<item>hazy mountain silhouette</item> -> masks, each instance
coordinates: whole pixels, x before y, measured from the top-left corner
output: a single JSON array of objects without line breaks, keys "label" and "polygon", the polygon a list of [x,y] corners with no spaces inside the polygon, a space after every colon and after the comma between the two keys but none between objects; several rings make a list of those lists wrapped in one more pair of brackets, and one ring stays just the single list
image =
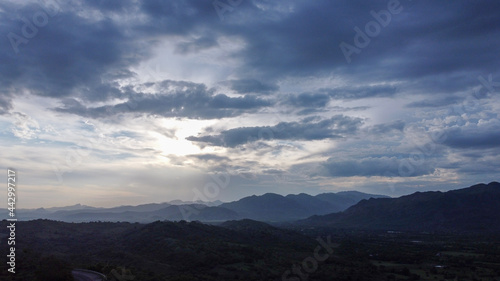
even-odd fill
[{"label": "hazy mountain silhouette", "polygon": [[[175,200],[164,203],[155,203],[132,206],[121,206],[110,208],[96,208],[78,204],[72,206],[41,209],[18,210],[18,218],[22,220],[47,219],[69,222],[107,221],[114,222],[122,221],[147,223],[159,220],[169,220],[176,221],[180,220],[212,222],[216,222],[248,218],[263,221],[291,221],[306,218],[313,215],[321,215],[341,211],[363,199],[385,197],[380,195],[374,195],[349,191],[351,192],[327,193],[312,196],[304,193],[284,196],[270,193],[259,196],[249,196],[233,202],[223,203],[219,201],[191,203],[187,201]],[[0,214],[7,216],[6,210],[1,210]]]},{"label": "hazy mountain silhouette", "polygon": [[[124,207],[113,208],[96,211],[58,211],[45,217],[61,221],[74,222],[106,221],[115,222],[121,221],[132,222],[140,222],[145,223],[160,220],[170,220],[174,221],[185,220],[197,220],[209,222],[212,221],[220,221],[233,220],[238,218],[238,214],[231,210],[218,207],[210,207],[200,204],[178,205],[170,205],[165,203],[151,206],[153,204],[142,205],[136,206],[132,208]],[[162,205],[167,207],[156,209]],[[136,211],[139,210],[149,210],[154,209],[151,211]]]},{"label": "hazy mountain silhouette", "polygon": [[203,201],[199,200],[195,201],[191,201],[175,200],[174,200],[166,202],[169,203],[171,205],[183,205],[196,204],[200,204],[205,205],[211,207],[218,206],[224,203],[225,202],[219,201],[221,200],[209,201]]}]

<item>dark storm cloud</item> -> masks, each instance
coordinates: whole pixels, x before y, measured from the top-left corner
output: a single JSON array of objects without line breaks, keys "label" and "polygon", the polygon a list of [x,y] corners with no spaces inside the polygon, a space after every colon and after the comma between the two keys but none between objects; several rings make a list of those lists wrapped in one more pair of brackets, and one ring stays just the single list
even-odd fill
[{"label": "dark storm cloud", "polygon": [[0,5],[3,20],[0,26],[0,33],[7,36],[0,42],[1,54],[0,79],[2,90],[19,91],[25,89],[36,95],[58,98],[71,97],[78,97],[83,100],[91,101],[106,100],[117,95],[116,86],[106,77],[121,76],[130,77],[132,73],[125,71],[128,67],[138,62],[146,56],[147,49],[140,48],[141,44],[146,42],[129,35],[124,27],[106,17],[99,19],[83,18],[66,6],[61,6],[59,10],[44,10],[38,5],[17,6],[17,4],[5,3]]},{"label": "dark storm cloud", "polygon": [[389,86],[356,86],[354,87],[345,87],[328,89],[324,88],[320,89],[315,92],[307,92],[296,95],[288,95],[282,103],[282,104],[289,105],[296,107],[314,108],[316,110],[325,107],[333,99],[349,100],[378,97],[393,97],[396,93],[396,88]]},{"label": "dark storm cloud", "polygon": [[370,133],[375,134],[387,134],[392,132],[393,131],[397,131],[401,132],[403,131],[405,126],[405,122],[401,120],[397,120],[389,123],[379,124],[372,126],[369,130]]},{"label": "dark storm cloud", "polygon": [[328,103],[330,100],[330,95],[323,93],[302,93],[298,95],[290,95],[287,101],[287,103],[296,107],[312,107],[316,108],[320,107],[325,107]]},{"label": "dark storm cloud", "polygon": [[337,115],[328,119],[318,121],[317,118],[308,118],[304,119],[299,122],[282,122],[272,126],[246,127],[242,127],[223,131],[218,135],[196,136],[191,136],[185,139],[197,142],[205,143],[216,146],[232,147],[260,140],[315,140],[343,138],[344,136],[351,135],[357,132],[362,123],[361,118],[354,118],[341,115]]},{"label": "dark storm cloud", "polygon": [[466,150],[462,150],[455,154],[460,161],[455,161],[443,163],[443,168],[452,169],[458,173],[463,175],[496,174],[500,171],[500,163],[499,159],[500,151],[500,147],[499,146],[495,147],[486,148],[482,147],[470,147]]},{"label": "dark storm cloud", "polygon": [[[500,2],[484,1],[473,2],[467,1],[440,3],[433,1],[399,1],[403,12],[392,15],[391,20],[358,54],[354,54],[352,62],[348,64],[339,46],[342,41],[354,45],[355,27],[364,30],[367,23],[375,20],[370,12],[387,10],[388,0],[378,1],[325,1],[293,2],[293,13],[277,13],[270,20],[263,17],[239,29],[239,33],[247,41],[247,47],[239,54],[244,60],[244,71],[251,72],[258,70],[262,77],[302,77],[328,75],[333,72],[351,76],[353,82],[359,84],[376,83],[382,80],[398,82],[403,88],[412,87],[413,91],[432,94],[438,93],[452,93],[477,84],[476,77],[481,74],[498,73],[499,58],[496,53],[500,46],[500,15],[496,11],[500,9]],[[362,98],[372,96],[390,96],[395,92],[359,92],[341,91],[334,93],[339,98]]]},{"label": "dark storm cloud", "polygon": [[218,46],[218,44],[215,38],[211,37],[201,37],[190,41],[179,43],[176,48],[176,52],[180,53],[181,54],[196,53],[202,50],[211,48],[217,46]]},{"label": "dark storm cloud", "polygon": [[[227,32],[228,26],[219,20],[217,14],[211,1],[198,1],[194,0],[180,1],[170,1],[152,0],[150,1],[141,1],[139,4],[139,9],[145,16],[143,20],[134,27],[139,34],[150,36],[161,35],[177,35],[184,36],[189,35],[194,32],[199,34],[213,31]],[[239,6],[244,8],[244,5]]]},{"label": "dark storm cloud", "polygon": [[156,84],[152,83],[147,84],[155,88],[159,91],[154,94],[134,93],[136,92],[128,93],[128,101],[111,106],[91,107],[87,107],[73,99],[68,99],[63,102],[63,106],[55,109],[55,111],[75,114],[88,117],[104,118],[118,114],[125,113],[148,114],[166,117],[182,117],[196,119],[217,119],[225,117],[232,117],[237,116],[246,112],[251,112],[263,107],[271,106],[271,102],[254,96],[230,97],[224,94],[215,94],[213,89],[209,89],[203,84],[181,81],[175,81],[167,80]]},{"label": "dark storm cloud", "polygon": [[0,95],[0,115],[2,115],[10,111],[10,109],[12,109],[11,97],[6,95]]},{"label": "dark storm cloud", "polygon": [[[499,161],[493,161],[483,158],[484,154],[483,157],[479,157],[470,161],[458,163],[451,163],[451,165],[455,164],[457,167],[456,171],[461,174],[475,175],[479,175],[492,174],[497,175],[500,171],[500,166]],[[497,151],[493,151],[497,156],[500,151],[496,150]]]},{"label": "dark storm cloud", "polygon": [[[222,22],[210,1],[155,1],[142,2],[124,1],[93,1],[67,5],[59,1],[60,9],[52,15],[47,15],[47,24],[37,27],[33,37],[27,38],[22,33],[26,18],[33,26],[33,15],[42,10],[38,4],[21,5],[7,2],[0,4],[2,21],[0,35],[14,33],[22,39],[13,47],[9,39],[0,41],[0,48],[5,51],[0,54],[0,81],[2,90],[15,91],[26,89],[35,94],[58,98],[71,97],[86,101],[105,101],[121,94],[113,79],[131,77],[130,67],[150,57],[151,48],[162,39],[175,36],[180,42],[176,47],[180,55],[196,52],[206,48],[217,48],[219,37],[237,38],[243,42],[241,49],[227,54],[243,63],[235,70],[238,77],[244,78],[232,82],[232,89],[240,93],[271,93],[277,90],[276,81],[283,78],[298,77],[318,77],[341,74],[349,76],[351,83],[366,85],[383,81],[397,82],[399,87],[425,93],[451,93],[477,85],[477,75],[498,74],[500,39],[500,13],[500,1],[466,1],[439,3],[432,1],[399,1],[403,12],[391,15],[391,20],[359,53],[353,55],[352,62],[348,64],[339,46],[342,41],[354,45],[355,27],[364,30],[366,23],[374,20],[371,11],[377,12],[386,9],[389,1],[307,1],[280,3],[257,1],[246,1],[226,14]],[[390,86],[374,86],[365,88],[323,89],[308,100],[306,94],[295,101],[298,106],[320,106],[327,103],[325,93],[334,99],[357,99],[373,97],[392,97],[397,90]],[[3,112],[11,99],[5,96],[2,100]],[[432,100],[411,105],[418,106],[432,105]]]},{"label": "dark storm cloud", "polygon": [[198,155],[186,155],[186,159],[192,160],[194,166],[199,167],[203,166],[208,167],[213,171],[226,171],[230,167],[236,168],[235,162],[232,162],[230,158],[213,154],[200,154]]},{"label": "dark storm cloud", "polygon": [[297,113],[296,111],[296,115],[301,116],[305,116],[309,115],[323,113],[328,111],[324,109],[312,108],[306,108],[301,110],[300,109]]},{"label": "dark storm cloud", "polygon": [[253,79],[240,79],[238,80],[231,80],[226,82],[226,84],[229,84],[230,88],[235,91],[242,94],[251,93],[268,94],[276,91],[280,88],[274,84],[264,83],[260,81]]},{"label": "dark storm cloud", "polygon": [[440,98],[434,99],[426,99],[419,101],[413,102],[406,105],[406,107],[411,108],[430,108],[448,106],[459,103],[460,102],[464,100],[465,99],[461,97],[457,97],[451,96],[449,97]]},{"label": "dark storm cloud", "polygon": [[295,113],[300,116],[314,114],[314,113],[329,112],[339,112],[358,111],[362,111],[370,109],[370,107],[366,106],[349,107],[331,106],[327,108],[313,108],[309,107],[299,110],[299,111]]},{"label": "dark storm cloud", "polygon": [[108,0],[104,1],[100,0],[88,0],[84,2],[90,7],[92,7],[98,10],[102,10],[114,12],[123,12],[131,9],[133,5],[133,1],[131,0]]},{"label": "dark storm cloud", "polygon": [[393,157],[382,157],[376,158],[368,157],[360,160],[340,160],[333,158],[328,159],[323,165],[326,168],[327,176],[336,177],[349,177],[358,176],[369,177],[373,176],[392,177],[414,177],[433,173],[435,169],[431,167],[429,162],[426,162],[420,165],[408,165],[409,162]]},{"label": "dark storm cloud", "polygon": [[486,149],[500,147],[500,125],[494,124],[495,125],[481,127],[467,128],[457,128],[448,130],[445,135],[446,139],[444,140],[443,144],[450,147],[460,149],[471,149],[469,148]]},{"label": "dark storm cloud", "polygon": [[357,87],[348,87],[329,89],[320,89],[319,91],[323,93],[327,94],[334,99],[343,99],[347,100],[368,98],[375,97],[393,97],[396,93],[396,88],[391,86],[361,86]]},{"label": "dark storm cloud", "polygon": [[190,157],[204,161],[225,161],[230,159],[228,157],[220,156],[213,154],[199,154],[197,155],[189,155],[189,157]]}]

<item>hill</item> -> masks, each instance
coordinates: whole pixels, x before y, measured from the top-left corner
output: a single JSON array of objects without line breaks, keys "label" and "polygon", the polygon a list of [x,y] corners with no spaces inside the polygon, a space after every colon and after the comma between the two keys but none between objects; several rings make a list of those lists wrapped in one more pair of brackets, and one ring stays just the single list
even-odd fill
[{"label": "hill", "polygon": [[[220,226],[209,225],[198,222],[179,222],[159,221],[147,224],[98,222],[86,223],[68,223],[45,220],[17,221],[18,232],[16,241],[18,266],[21,270],[13,280],[36,280],[33,276],[37,267],[44,267],[39,261],[44,257],[50,256],[74,268],[85,268],[108,274],[109,280],[114,280],[112,272],[121,272],[121,268],[132,269],[136,280],[277,280],[295,262],[299,262],[313,251],[318,244],[314,239],[293,231],[279,229],[259,222],[247,221],[232,221]],[[1,221],[0,242],[6,244],[8,232],[6,221]],[[8,280],[7,264],[0,265],[0,280]],[[5,246],[0,253],[7,255]],[[317,272],[325,272],[327,266]]]},{"label": "hill", "polygon": [[300,225],[377,230],[420,231],[447,232],[500,232],[500,185],[497,181],[487,184],[479,184],[466,188],[444,192],[417,192],[413,194],[396,198],[383,198],[364,200],[342,212],[319,216],[314,216],[296,223]]},{"label": "hill", "polygon": [[268,193],[260,196],[251,196],[243,198],[237,201],[221,204],[220,206],[237,212],[241,218],[247,218],[255,220],[275,222],[276,221],[288,221],[301,219],[314,215],[319,215],[342,211],[351,206],[364,199],[373,198],[388,198],[387,196],[367,194],[359,192],[341,192],[337,193],[325,193],[314,196],[302,193],[301,194],[284,196],[272,193]]},{"label": "hill", "polygon": [[[73,206],[52,208],[28,209],[20,209],[17,213],[18,219],[23,220],[48,219],[69,222],[83,222],[102,221],[117,222],[122,221],[147,223],[159,220],[169,220],[174,221],[185,220],[190,221],[217,222],[247,218],[256,220],[273,222],[290,221],[306,218],[313,215],[320,215],[342,211],[363,199],[386,197],[379,195],[374,195],[351,191],[350,192],[326,193],[313,196],[304,193],[284,196],[270,193],[259,196],[248,196],[237,201],[221,204],[221,201],[195,203],[176,200],[165,203],[155,203],[132,206],[122,206],[110,208],[96,208],[78,204]],[[0,215],[7,216],[7,209],[0,210]]]}]

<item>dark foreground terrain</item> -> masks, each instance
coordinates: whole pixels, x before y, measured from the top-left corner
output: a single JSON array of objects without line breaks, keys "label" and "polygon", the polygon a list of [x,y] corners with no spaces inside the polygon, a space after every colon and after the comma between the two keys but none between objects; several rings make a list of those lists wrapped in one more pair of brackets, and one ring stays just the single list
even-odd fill
[{"label": "dark foreground terrain", "polygon": [[[71,269],[78,268],[94,270],[106,274],[109,280],[291,280],[295,281],[308,280],[500,280],[500,235],[492,234],[485,236],[466,234],[461,235],[378,231],[345,231],[314,227],[287,230],[250,220],[227,222],[217,226],[191,222],[156,222],[148,224],[128,223],[67,223],[44,220],[18,222],[16,230],[16,274],[7,273],[7,263],[1,262],[0,280],[41,280],[46,281],[71,280]],[[6,222],[3,220],[0,230],[2,237],[1,255],[5,258],[7,254],[6,236]]]}]

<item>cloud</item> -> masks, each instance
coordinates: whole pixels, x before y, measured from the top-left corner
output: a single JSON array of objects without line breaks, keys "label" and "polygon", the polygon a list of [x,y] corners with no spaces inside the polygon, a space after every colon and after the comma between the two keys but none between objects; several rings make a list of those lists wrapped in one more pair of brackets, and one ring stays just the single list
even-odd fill
[{"label": "cloud", "polygon": [[40,133],[40,126],[37,121],[32,118],[28,115],[18,112],[12,113],[16,120],[12,129],[12,133],[17,137],[25,140],[30,139],[37,138],[37,134]]},{"label": "cloud", "polygon": [[445,131],[445,137],[443,144],[451,148],[464,149],[487,149],[500,147],[500,142],[498,141],[500,138],[500,122],[497,120],[483,121],[476,124],[469,124],[465,126],[457,128],[452,128]]},{"label": "cloud", "polygon": [[389,123],[379,124],[372,126],[369,130],[370,133],[375,134],[385,134],[389,133],[393,131],[398,131],[403,132],[405,126],[405,122],[402,120],[397,120]]},{"label": "cloud", "polygon": [[[391,86],[356,86],[354,87],[322,88],[314,92],[306,92],[295,95],[288,95],[282,102],[282,104],[300,108],[309,108],[309,111],[321,110],[321,108],[325,108],[331,100],[351,100],[368,98],[379,97],[393,97],[396,93],[396,88]],[[362,107],[358,109],[366,109],[366,107]]]},{"label": "cloud", "polygon": [[184,42],[177,44],[176,51],[177,52],[181,54],[197,53],[203,50],[218,46],[219,46],[217,41],[216,38],[210,37],[199,37],[201,38],[197,38],[190,41]]},{"label": "cloud", "polygon": [[318,91],[327,94],[334,99],[343,99],[347,100],[368,98],[377,97],[393,97],[396,93],[396,88],[392,86],[357,86],[353,87],[328,88],[323,88]]},{"label": "cloud", "polygon": [[323,93],[300,93],[302,94],[294,95],[290,95],[287,100],[286,103],[287,103],[296,107],[307,107],[318,108],[325,107],[328,103],[330,100],[330,95]]},{"label": "cloud", "polygon": [[235,91],[242,94],[251,93],[268,94],[276,91],[280,88],[277,85],[268,83],[264,83],[260,81],[253,79],[241,79],[237,80],[230,80],[225,83],[229,84],[230,88]]},{"label": "cloud", "polygon": [[[367,23],[375,20],[372,14],[387,8],[388,0],[244,1],[221,18],[211,1],[167,1],[95,0],[74,2],[54,1],[10,1],[0,1],[0,49],[0,122],[4,125],[5,143],[13,148],[10,154],[25,157],[16,165],[34,172],[52,157],[64,160],[64,145],[84,143],[90,132],[81,126],[82,117],[92,124],[111,124],[101,132],[109,139],[95,146],[87,163],[78,168],[79,178],[67,179],[68,186],[83,187],[95,184],[86,175],[106,164],[106,178],[125,178],[124,183],[112,183],[112,187],[129,185],[129,179],[122,176],[124,165],[143,164],[177,166],[172,178],[182,169],[211,172],[229,167],[239,173],[254,173],[243,183],[260,188],[274,187],[276,182],[253,181],[264,173],[267,181],[280,170],[297,176],[289,167],[304,169],[303,160],[314,164],[307,173],[311,178],[295,183],[300,193],[309,185],[319,189],[334,184],[341,188],[359,187],[358,175],[367,187],[382,186],[387,177],[401,177],[401,189],[447,181],[456,182],[466,177],[468,182],[492,180],[498,175],[499,101],[493,93],[499,90],[500,2],[483,0],[445,2],[400,0],[402,12],[392,15],[389,23],[348,61],[339,46],[343,42],[355,45],[356,27],[364,30]],[[400,156],[422,150],[427,160],[411,173],[399,170],[410,158]],[[155,181],[146,179],[140,184],[163,187],[165,174],[163,168],[155,170]],[[188,193],[196,183],[190,175],[172,185],[183,185]],[[34,25],[34,15],[47,12],[47,23]],[[445,131],[445,139],[428,140],[427,133]],[[286,122],[272,121],[272,111],[279,112]],[[240,188],[234,199],[256,191]],[[39,185],[50,186],[55,175],[49,175]],[[57,9],[47,9],[43,3],[58,3]],[[154,64],[163,66],[160,72],[150,68]],[[32,156],[52,148],[45,156]],[[14,145],[23,137],[23,146]],[[202,146],[219,146],[204,150]]]},{"label": "cloud", "polygon": [[75,100],[67,100],[62,107],[55,108],[55,111],[75,114],[87,117],[103,118],[125,113],[131,113],[162,116],[165,117],[181,117],[195,119],[217,119],[227,117],[232,117],[264,107],[270,106],[271,102],[254,96],[248,95],[240,97],[230,97],[224,94],[215,94],[214,89],[209,89],[203,84],[181,81],[166,80],[159,83],[148,83],[149,87],[160,92],[149,94],[133,92],[128,93],[128,101],[111,106],[87,107]]},{"label": "cloud", "polygon": [[431,166],[429,162],[425,162],[419,165],[413,165],[407,161],[393,157],[380,157],[376,158],[372,157],[367,157],[359,160],[341,160],[333,158],[329,158],[323,165],[327,171],[326,175],[333,177],[352,177],[356,176],[369,177],[375,176],[388,177],[413,177],[431,174],[436,170]]},{"label": "cloud", "polygon": [[0,115],[2,115],[8,113],[12,108],[12,106],[11,97],[7,95],[0,95]]},{"label": "cloud", "polygon": [[[349,1],[334,4],[327,1],[276,3],[249,2],[239,6],[221,22],[212,4],[198,1],[167,2],[157,1],[137,2],[131,1],[92,1],[76,5],[62,4],[57,14],[48,18],[48,24],[37,29],[37,33],[28,43],[18,45],[19,55],[15,53],[9,40],[3,40],[0,47],[10,51],[1,53],[0,80],[3,90],[27,89],[34,94],[58,98],[77,98],[84,101],[104,101],[120,97],[121,92],[115,80],[135,77],[130,68],[151,57],[153,48],[164,38],[177,39],[176,50],[182,56],[213,48],[220,48],[219,38],[239,38],[242,47],[227,51],[226,56],[240,61],[242,66],[234,68],[236,76],[245,78],[229,81],[232,90],[242,94],[253,93],[268,94],[279,90],[276,81],[283,78],[304,77],[327,77],[332,74],[347,77],[349,83],[373,84],[383,80],[397,82],[403,90],[412,87],[425,93],[452,93],[476,83],[477,74],[498,73],[495,49],[500,48],[499,30],[495,28],[500,16],[494,13],[500,4],[489,1],[480,1],[476,4],[465,2],[461,5],[439,5],[430,1],[411,3],[402,1],[403,12],[393,16],[391,22],[358,56],[351,64],[347,64],[338,44],[343,41],[352,42],[355,33],[353,28],[372,20],[370,11],[385,9],[388,1],[363,1],[355,4]],[[317,93],[301,94],[290,101],[297,106],[322,106],[328,102],[326,95],[334,99],[358,99],[374,97],[392,97],[397,93],[394,86],[361,86],[357,87],[323,88]],[[33,4],[22,6],[14,2],[5,2],[0,5],[2,16],[6,19],[0,27],[0,33],[5,34],[12,32],[22,36],[23,18],[32,19],[34,14],[40,11],[40,6]],[[443,98],[435,101],[415,103],[409,107],[431,106],[444,102]],[[0,100],[0,112],[6,112],[9,99]],[[423,57],[434,59],[422,61]],[[402,19],[420,19],[415,21]]]},{"label": "cloud", "polygon": [[101,101],[116,97],[119,93],[112,77],[132,77],[133,73],[127,70],[131,66],[138,63],[148,55],[148,49],[140,46],[148,41],[141,40],[127,32],[127,27],[107,17],[97,18],[84,16],[75,12],[71,6],[63,6],[60,11],[52,16],[45,13],[47,20],[46,24],[36,27],[32,21],[34,15],[43,11],[39,5],[31,5],[21,6],[11,3],[3,3],[0,7],[4,15],[13,20],[4,21],[0,28],[0,34],[14,34],[19,37],[21,41],[3,40],[0,46],[5,52],[0,53],[0,59],[3,63],[0,69],[0,81],[4,90],[26,90],[33,94],[55,98],[76,97],[88,101]]},{"label": "cloud", "polygon": [[[349,65],[338,46],[343,41],[354,45],[355,27],[364,28],[366,23],[374,20],[370,12],[387,9],[387,1],[343,1],[334,3],[327,1],[316,1],[312,2],[293,2],[287,9],[277,4],[266,6],[266,14],[272,14],[273,17],[258,16],[251,10],[244,10],[250,17],[257,16],[258,20],[248,22],[239,31],[247,46],[237,54],[244,62],[241,73],[257,73],[262,77],[273,79],[331,76],[349,77],[349,83],[370,84],[386,81],[398,83],[399,87],[423,94],[447,93],[452,94],[465,89],[476,83],[476,77],[481,74],[498,73],[498,57],[495,53],[500,47],[500,31],[497,27],[500,20],[500,14],[493,12],[500,8],[500,3],[489,1],[450,3],[444,5],[429,1],[412,2],[408,1],[400,1],[403,11],[399,14],[393,15],[389,24],[375,37],[370,39],[370,44],[353,56],[353,60]],[[374,92],[364,91],[331,91],[335,99],[352,99],[376,96],[394,96],[394,88],[387,91]]]},{"label": "cloud", "polygon": [[406,107],[411,108],[434,108],[438,107],[449,106],[460,102],[464,100],[464,99],[460,97],[446,96],[446,97],[431,99],[426,99],[419,101],[413,102],[406,105]]},{"label": "cloud", "polygon": [[221,156],[213,154],[198,154],[196,155],[189,155],[188,157],[203,161],[208,162],[224,162],[229,160],[229,158],[224,156]]},{"label": "cloud", "polygon": [[215,146],[233,147],[260,140],[312,140],[333,139],[342,138],[347,135],[351,135],[357,132],[362,123],[361,119],[341,115],[337,115],[331,118],[319,121],[314,118],[308,118],[304,119],[299,122],[282,122],[272,126],[242,127],[223,131],[218,135],[196,136],[191,136],[185,139],[192,141],[204,143]]}]

